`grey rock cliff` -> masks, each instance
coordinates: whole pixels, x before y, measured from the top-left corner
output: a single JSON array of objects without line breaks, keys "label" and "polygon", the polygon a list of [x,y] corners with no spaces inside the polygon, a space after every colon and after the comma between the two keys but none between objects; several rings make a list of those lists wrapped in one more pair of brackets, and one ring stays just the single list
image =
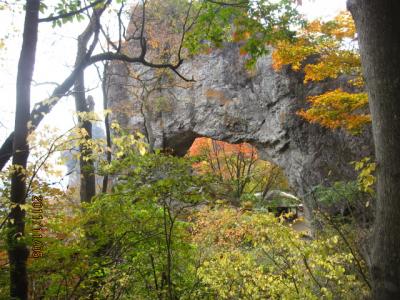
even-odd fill
[{"label": "grey rock cliff", "polygon": [[273,70],[271,56],[260,58],[254,71],[245,70],[243,57],[239,54],[238,45],[229,44],[222,49],[214,50],[210,55],[201,55],[185,62],[180,68],[180,72],[189,78],[193,78],[197,81],[192,84],[185,83],[177,77],[164,79],[164,83],[149,91],[142,88],[142,83],[128,76],[128,73],[142,73],[142,79],[150,81],[155,72],[139,66],[128,67],[122,63],[113,63],[109,70],[110,76],[109,99],[113,117],[123,126],[132,131],[138,130],[144,132],[155,147],[165,147],[173,149],[178,155],[184,155],[196,137],[203,136],[232,143],[247,142],[256,146],[263,158],[274,162],[284,170],[292,186],[299,196],[304,196],[312,186],[328,181],[352,179],[356,176],[350,162],[372,154],[372,139],[369,128],[361,135],[356,137],[339,130],[332,131],[306,122],[295,114],[298,110],[307,106],[306,98],[329,89],[340,87],[346,89],[346,80],[339,80],[304,85],[302,75],[287,68],[279,72]]}]

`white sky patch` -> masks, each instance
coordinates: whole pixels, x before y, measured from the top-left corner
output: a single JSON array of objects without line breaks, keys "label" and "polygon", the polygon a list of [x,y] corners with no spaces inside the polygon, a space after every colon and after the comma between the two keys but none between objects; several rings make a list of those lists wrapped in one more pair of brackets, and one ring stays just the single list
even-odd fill
[{"label": "white sky patch", "polygon": [[302,0],[302,4],[299,8],[300,12],[304,14],[310,20],[319,18],[324,19],[331,19],[341,11],[346,11],[346,0]]}]

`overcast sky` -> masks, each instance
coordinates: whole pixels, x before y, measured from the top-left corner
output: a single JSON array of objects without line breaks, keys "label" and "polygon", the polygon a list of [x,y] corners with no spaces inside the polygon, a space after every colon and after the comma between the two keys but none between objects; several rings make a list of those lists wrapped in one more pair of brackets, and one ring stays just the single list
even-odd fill
[{"label": "overcast sky", "polygon": [[[53,29],[50,24],[40,24],[39,39],[34,77],[35,82],[39,83],[50,82],[56,82],[61,83],[71,70],[74,61],[76,42],[75,38],[86,24],[82,23],[65,24],[62,28]],[[6,44],[6,49],[0,49],[0,144],[13,129],[14,123],[15,99],[15,82],[17,66],[21,42],[23,19],[23,14],[17,12],[13,14],[0,10],[0,37]],[[304,0],[300,11],[310,19],[319,18],[327,19],[332,17],[345,8],[345,0]],[[64,98],[60,102],[45,119],[45,124],[49,124],[64,130],[73,126],[73,115],[74,107],[72,98]],[[37,86],[33,83],[32,98],[33,103],[43,100],[50,94],[55,86],[50,84]],[[88,88],[95,88],[97,84],[97,74],[92,66],[86,71]],[[98,110],[102,108],[100,91],[97,89],[90,92],[96,100]]]}]

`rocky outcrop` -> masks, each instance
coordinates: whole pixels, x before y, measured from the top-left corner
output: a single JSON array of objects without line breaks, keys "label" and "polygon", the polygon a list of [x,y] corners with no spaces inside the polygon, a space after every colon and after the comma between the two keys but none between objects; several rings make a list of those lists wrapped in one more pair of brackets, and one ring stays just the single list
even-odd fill
[{"label": "rocky outcrop", "polygon": [[293,72],[288,68],[278,72],[273,71],[271,56],[260,58],[254,71],[248,71],[244,66],[244,59],[239,53],[238,44],[229,44],[222,49],[218,49],[207,55],[200,55],[184,63],[179,71],[188,78],[194,78],[196,82],[189,84],[170,74],[165,76],[152,88],[143,89],[143,82],[132,78],[127,74],[142,74],[142,80],[149,82],[156,82],[153,77],[157,71],[148,70],[138,66],[128,67],[122,63],[113,63],[109,70],[110,75],[109,100],[113,116],[121,125],[130,130],[140,130],[148,136],[150,143],[156,147],[172,148],[178,155],[184,155],[196,137],[203,136],[232,143],[247,142],[255,145],[263,158],[274,162],[284,170],[292,186],[300,196],[305,195],[311,187],[324,182],[354,178],[355,174],[350,162],[372,154],[372,139],[369,128],[360,136],[353,136],[339,130],[332,131],[306,122],[295,114],[298,110],[307,106],[306,98],[332,88],[341,87],[346,89],[346,80],[328,81],[316,84],[303,84],[302,74]]}]

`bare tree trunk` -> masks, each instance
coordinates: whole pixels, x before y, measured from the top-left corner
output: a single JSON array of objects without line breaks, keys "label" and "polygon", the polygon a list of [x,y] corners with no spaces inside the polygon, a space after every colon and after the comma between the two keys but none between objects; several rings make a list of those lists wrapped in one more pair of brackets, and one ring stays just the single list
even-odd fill
[{"label": "bare tree trunk", "polygon": [[[109,78],[107,73],[108,67],[108,62],[104,64],[103,76],[102,81],[103,106],[103,109],[106,111],[108,108],[108,96]],[[110,122],[109,118],[109,114],[107,113],[104,120],[107,147],[109,148],[108,150],[110,150],[112,145],[111,140]],[[104,193],[106,193],[108,189],[108,184],[109,178],[108,174],[105,174],[103,178],[102,191]],[[107,154],[107,162],[111,164],[112,157],[111,152],[107,151],[106,156]]]},{"label": "bare tree trunk", "polygon": [[359,40],[363,71],[365,76],[371,113],[377,165],[377,201],[372,250],[370,260],[370,269],[373,282],[373,291],[374,299],[400,299],[400,162],[399,158],[400,150],[400,2],[396,0],[349,0],[347,4],[352,14],[356,24]]},{"label": "bare tree trunk", "polygon": [[16,108],[13,147],[13,159],[12,164],[19,168],[12,174],[11,181],[11,202],[17,205],[12,208],[9,216],[8,229],[8,252],[10,267],[10,297],[23,300],[28,298],[28,294],[27,259],[29,255],[29,251],[25,239],[25,212],[19,205],[26,204],[26,180],[23,172],[26,168],[29,154],[29,146],[27,141],[28,133],[28,123],[30,116],[30,92],[35,60],[38,32],[38,19],[40,0],[30,0],[26,2],[26,13],[24,27],[23,42],[18,67],[18,72],[16,86]]},{"label": "bare tree trunk", "polygon": [[[79,161],[80,167],[80,202],[90,202],[96,193],[95,171],[94,162],[90,157],[92,154],[92,149],[84,144],[81,144],[79,149],[80,153]],[[86,113],[93,112],[93,105],[89,102],[94,102],[90,95],[87,100],[85,94],[84,75],[82,71],[75,83],[74,89],[76,110],[77,113]],[[90,121],[84,118],[84,119],[78,116],[79,127],[87,132],[87,136],[85,138],[88,140],[92,139],[92,125]]]},{"label": "bare tree trunk", "polygon": [[[92,154],[92,150],[88,147],[84,145],[80,145],[80,156],[79,160],[80,168],[80,202],[90,202],[96,193],[96,186],[94,169],[94,161],[89,158]],[[92,139],[92,123],[86,118],[81,118],[79,113],[88,113],[93,111],[94,107],[94,103],[88,103],[93,101],[92,97],[86,99],[84,76],[84,70],[82,69],[77,76],[74,85],[74,92],[76,112],[78,113],[78,117],[79,127],[85,130],[87,133],[86,139]],[[90,38],[94,35],[98,20],[99,12],[95,10],[86,29],[78,38],[77,53],[75,67],[78,67],[85,58],[87,54],[87,48]]]}]

